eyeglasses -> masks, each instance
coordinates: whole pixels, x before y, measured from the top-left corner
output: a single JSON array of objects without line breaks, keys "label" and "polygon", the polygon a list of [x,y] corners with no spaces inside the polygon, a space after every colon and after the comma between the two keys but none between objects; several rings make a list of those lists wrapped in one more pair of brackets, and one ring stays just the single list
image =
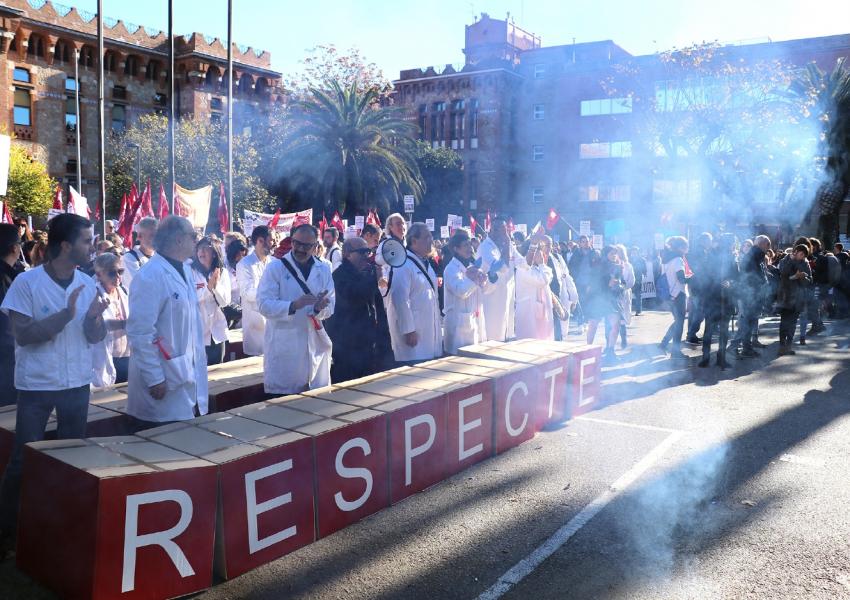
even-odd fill
[{"label": "eyeglasses", "polygon": [[293,239],[292,244],[293,248],[296,248],[301,250],[310,251],[314,250],[319,242],[308,243],[304,243]]},{"label": "eyeglasses", "polygon": [[111,270],[107,272],[107,275],[112,278],[115,278],[121,275],[123,275],[124,271],[123,269],[120,269],[116,270]]},{"label": "eyeglasses", "polygon": [[370,256],[375,254],[375,249],[369,248],[359,248],[352,251],[352,252],[361,254],[365,256]]}]

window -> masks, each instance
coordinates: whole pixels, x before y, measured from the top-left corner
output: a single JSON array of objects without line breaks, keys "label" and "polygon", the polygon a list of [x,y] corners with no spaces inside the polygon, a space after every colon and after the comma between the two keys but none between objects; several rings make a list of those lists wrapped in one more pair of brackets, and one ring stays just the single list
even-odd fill
[{"label": "window", "polygon": [[217,97],[212,97],[210,103],[210,108],[213,110],[222,110],[223,104],[222,99]]},{"label": "window", "polygon": [[31,98],[29,90],[21,88],[16,88],[14,94],[14,125],[25,126],[32,126],[31,115]]},{"label": "window", "polygon": [[532,148],[532,161],[542,161],[544,157],[544,149],[542,145],[534,145]]},{"label": "window", "polygon": [[581,116],[591,116],[615,114],[623,114],[632,112],[632,98],[604,98],[606,99],[586,100],[581,101],[580,110]]},{"label": "window", "polygon": [[115,72],[116,66],[116,60],[114,52],[106,52],[104,58],[104,70],[108,72]]},{"label": "window", "polygon": [[69,159],[66,163],[66,173],[71,174],[76,174],[77,167],[77,163],[76,159]]},{"label": "window", "polygon": [[469,161],[469,169],[467,182],[468,186],[468,203],[470,210],[474,210],[477,206],[477,202],[479,190],[477,163],[476,161]]},{"label": "window", "polygon": [[425,137],[425,133],[427,118],[427,105],[423,104],[419,105],[418,112],[418,122],[420,130],[420,134],[419,139],[424,141]]},{"label": "window", "polygon": [[70,92],[72,93],[76,92],[77,88],[77,84],[76,80],[72,77],[67,77],[65,81],[65,88],[66,92]]},{"label": "window", "polygon": [[125,60],[124,74],[130,76],[134,77],[138,75],[138,57],[130,55]]},{"label": "window", "polygon": [[545,114],[545,108],[544,104],[534,104],[533,107],[533,120],[544,120]]},{"label": "window", "polygon": [[540,63],[534,64],[534,79],[541,79],[545,78],[546,72],[546,64]]},{"label": "window", "polygon": [[87,46],[82,49],[80,60],[80,66],[88,68],[92,68],[94,65],[94,52],[92,48]]},{"label": "window", "polygon": [[544,189],[541,187],[536,187],[532,189],[532,203],[537,204],[542,204],[544,199]]},{"label": "window", "polygon": [[472,99],[470,102],[470,113],[469,122],[470,136],[477,139],[479,131],[479,107],[480,105],[478,99]]},{"label": "window", "polygon": [[120,105],[115,105],[112,109],[112,130],[117,133],[124,131],[126,124],[126,110],[124,106]]},{"label": "window", "polygon": [[44,58],[44,43],[41,37],[33,35],[29,37],[28,43],[27,52],[29,56],[34,57]]},{"label": "window", "polygon": [[609,184],[598,184],[598,185],[579,186],[579,201],[584,202],[627,202],[631,200],[631,185]]},{"label": "window", "polygon": [[126,87],[122,86],[114,86],[113,88],[112,95],[113,99],[122,100],[127,100],[127,92]]},{"label": "window", "polygon": [[579,153],[579,159],[624,158],[632,157],[632,143],[629,141],[621,141],[617,142],[602,142],[586,143],[580,144]]},{"label": "window", "polygon": [[24,83],[31,83],[31,78],[30,71],[24,68],[16,67],[13,73],[13,77],[14,81]]},{"label": "window", "polygon": [[694,204],[700,202],[701,198],[701,181],[697,179],[688,180],[684,179],[672,180],[661,179],[653,181],[653,201],[662,203],[667,202],[673,202],[689,204]]},{"label": "window", "polygon": [[61,64],[69,63],[71,54],[69,50],[68,44],[64,42],[58,42],[55,46],[54,55],[54,62]]},{"label": "window", "polygon": [[145,76],[146,80],[155,81],[157,78],[159,70],[159,63],[156,61],[151,61],[146,64]]},{"label": "window", "polygon": [[66,99],[65,122],[66,131],[71,132],[76,131],[77,125],[77,118],[75,97],[71,96]]}]

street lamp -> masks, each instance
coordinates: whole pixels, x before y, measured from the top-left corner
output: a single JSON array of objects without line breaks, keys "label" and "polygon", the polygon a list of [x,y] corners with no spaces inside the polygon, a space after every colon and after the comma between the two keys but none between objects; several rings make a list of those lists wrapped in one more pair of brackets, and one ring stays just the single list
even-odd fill
[{"label": "street lamp", "polygon": [[135,143],[129,143],[128,145],[132,148],[136,148],[137,168],[137,192],[141,195],[141,149],[139,144]]}]

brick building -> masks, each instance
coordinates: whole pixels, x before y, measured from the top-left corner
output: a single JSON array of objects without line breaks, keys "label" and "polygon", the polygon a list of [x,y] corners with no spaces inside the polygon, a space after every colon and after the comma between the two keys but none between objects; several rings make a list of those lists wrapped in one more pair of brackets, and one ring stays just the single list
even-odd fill
[{"label": "brick building", "polygon": [[[47,166],[50,176],[79,188],[90,200],[99,199],[97,47],[97,22],[94,14],[42,0],[8,0],[0,5],[0,52],[7,62],[0,72],[0,103],[7,107],[7,115],[0,123]],[[156,112],[167,114],[169,101],[168,38],[164,32],[104,18],[105,124],[107,131],[123,129],[144,114]],[[194,33],[175,37],[175,89],[178,117],[227,121],[227,47],[218,39]],[[274,103],[282,101],[281,74],[270,68],[270,53],[234,45],[234,131],[242,131]],[[80,123],[75,114],[74,58],[79,52]],[[79,125],[81,137],[82,186],[76,185],[76,129]]]},{"label": "brick building", "polygon": [[[404,70],[396,82],[396,104],[408,108],[408,118],[418,120],[423,140],[456,149],[463,157],[465,173],[464,205],[458,211],[482,214],[488,209],[510,213],[516,222],[532,224],[543,218],[551,206],[577,229],[580,220],[591,220],[594,230],[625,241],[644,241],[654,233],[700,227],[700,216],[693,208],[712,199],[691,176],[671,168],[672,161],[645,153],[635,141],[637,116],[652,107],[633,105],[632,93],[613,94],[604,84],[619,75],[616,66],[628,62],[640,63],[646,85],[665,95],[664,74],[655,56],[633,56],[611,40],[549,47],[543,47],[539,38],[506,21],[484,15],[466,28],[465,66]],[[828,72],[839,56],[850,56],[850,34],[781,42],[750,43],[724,46],[721,51],[736,61],[779,60],[799,66],[814,62]],[[774,203],[774,190],[768,190],[740,215],[741,222],[758,223],[758,202]]]}]

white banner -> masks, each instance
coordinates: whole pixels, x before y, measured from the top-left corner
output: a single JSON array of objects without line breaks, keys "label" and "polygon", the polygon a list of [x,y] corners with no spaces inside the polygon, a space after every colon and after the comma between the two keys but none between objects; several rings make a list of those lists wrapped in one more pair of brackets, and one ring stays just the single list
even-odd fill
[{"label": "white banner", "polygon": [[592,235],[591,228],[591,221],[580,221],[579,236],[585,236],[589,237]]},{"label": "white banner", "polygon": [[592,247],[596,250],[601,250],[604,245],[603,235],[593,234],[592,239]]},{"label": "white banner", "polygon": [[186,217],[192,224],[195,229],[205,230],[209,219],[212,186],[210,185],[194,190],[188,190],[176,184],[176,196],[174,200],[173,212],[178,215]]},{"label": "white banner", "polygon": [[[266,226],[275,215],[245,210],[243,212],[243,228],[245,236],[249,238],[254,228],[261,225]],[[300,217],[308,222],[312,224],[312,209],[308,209],[303,211],[292,213],[281,213],[275,230],[282,233],[285,237],[288,235],[296,218]]]},{"label": "white banner", "polygon": [[435,230],[435,219],[426,219],[425,223],[427,227],[430,232],[434,232]]},{"label": "white banner", "polygon": [[645,299],[650,298],[656,298],[656,291],[654,277],[654,272],[652,264],[647,260],[647,271],[643,278],[641,289],[641,297]]},{"label": "white banner", "polygon": [[441,226],[440,231],[440,235],[441,239],[445,239],[449,238],[449,227],[447,226]]}]

